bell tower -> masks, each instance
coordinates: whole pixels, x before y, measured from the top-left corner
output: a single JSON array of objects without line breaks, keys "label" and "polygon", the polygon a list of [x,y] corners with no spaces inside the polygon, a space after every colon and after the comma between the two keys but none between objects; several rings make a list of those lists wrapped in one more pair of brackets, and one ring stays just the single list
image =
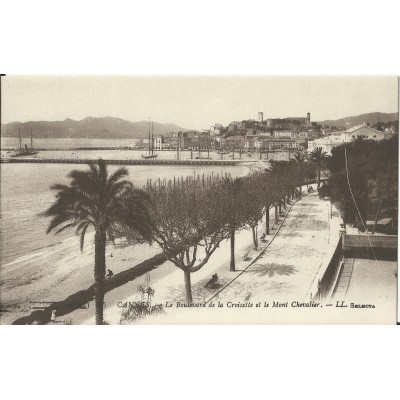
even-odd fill
[{"label": "bell tower", "polygon": [[258,122],[263,123],[263,112],[258,112]]},{"label": "bell tower", "polygon": [[310,113],[309,111],[307,114],[307,122],[310,123],[311,122]]}]

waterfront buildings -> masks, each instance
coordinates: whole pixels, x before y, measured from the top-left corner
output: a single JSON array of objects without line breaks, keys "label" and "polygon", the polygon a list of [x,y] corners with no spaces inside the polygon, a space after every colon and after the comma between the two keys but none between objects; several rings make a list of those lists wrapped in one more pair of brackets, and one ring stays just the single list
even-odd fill
[{"label": "waterfront buildings", "polygon": [[310,152],[314,150],[315,148],[320,147],[329,155],[331,155],[332,149],[345,143],[359,138],[367,140],[381,140],[387,138],[388,134],[384,132],[379,131],[371,127],[364,123],[350,128],[344,131],[340,131],[332,134],[329,136],[310,141],[308,143],[308,151]]},{"label": "waterfront buildings", "polygon": [[314,140],[308,142],[308,151],[310,152],[314,150],[314,149],[318,147],[322,148],[322,151],[326,152],[328,156],[332,154],[332,149],[343,144],[343,139],[339,136],[332,135],[326,137]]},{"label": "waterfront buildings", "polygon": [[[264,113],[259,111],[257,119],[239,120],[233,121],[225,126],[216,122],[210,129],[196,131],[194,130],[168,134],[154,138],[154,149],[160,150],[167,149],[210,150],[217,149],[229,149],[244,150],[249,152],[256,151],[302,150],[307,149],[311,151],[317,147],[321,147],[330,155],[333,148],[359,137],[363,139],[381,140],[391,135],[387,132],[381,132],[365,124],[358,125],[343,131],[335,131],[327,135],[316,122],[311,122],[311,115],[308,111],[305,117],[269,118],[264,120]],[[142,145],[146,145],[145,140]]]},{"label": "waterfront buildings", "polygon": [[341,133],[342,140],[345,142],[351,141],[359,137],[363,138],[361,139],[380,140],[384,139],[388,136],[383,132],[379,131],[371,127],[364,123],[364,124],[357,125]]}]

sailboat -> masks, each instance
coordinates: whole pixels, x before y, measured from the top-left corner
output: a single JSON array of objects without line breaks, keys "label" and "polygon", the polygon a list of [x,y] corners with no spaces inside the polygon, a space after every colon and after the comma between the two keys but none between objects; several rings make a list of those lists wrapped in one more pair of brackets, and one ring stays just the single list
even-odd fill
[{"label": "sailboat", "polygon": [[158,154],[154,154],[154,139],[153,128],[153,124],[151,124],[151,136],[150,133],[150,116],[149,119],[149,146],[148,155],[143,155],[142,153],[141,157],[145,159],[150,159],[157,158]]},{"label": "sailboat", "polygon": [[33,141],[32,128],[30,128],[31,134],[31,146],[30,151],[25,143],[25,149],[22,148],[22,144],[21,131],[19,127],[19,150],[13,155],[10,156],[13,157],[18,157],[23,156],[34,155],[38,153],[37,151],[33,151]]}]

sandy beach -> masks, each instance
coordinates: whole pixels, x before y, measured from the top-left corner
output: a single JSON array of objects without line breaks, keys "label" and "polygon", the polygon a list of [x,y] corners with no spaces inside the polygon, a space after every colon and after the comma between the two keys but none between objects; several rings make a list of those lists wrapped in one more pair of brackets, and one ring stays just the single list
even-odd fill
[{"label": "sandy beach", "polygon": [[[79,251],[79,239],[75,236],[67,239],[59,245],[56,245],[42,251],[22,258],[5,266],[1,272],[2,277],[1,284],[1,303],[7,308],[8,312],[3,313],[1,317],[1,324],[8,324],[19,318],[29,314],[33,307],[47,306],[46,302],[60,302],[73,293],[87,288],[93,284],[94,246],[94,233],[88,233],[83,251]],[[143,244],[127,245],[123,242],[114,246],[108,243],[106,255],[107,267],[115,274],[128,269],[158,254],[161,250],[154,245]],[[21,276],[21,271],[25,272]]]}]

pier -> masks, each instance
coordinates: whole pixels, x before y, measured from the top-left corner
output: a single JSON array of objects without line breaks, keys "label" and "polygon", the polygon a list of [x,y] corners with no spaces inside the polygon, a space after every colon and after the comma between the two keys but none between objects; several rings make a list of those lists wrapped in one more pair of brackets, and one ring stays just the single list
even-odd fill
[{"label": "pier", "polygon": [[[113,165],[203,165],[201,166],[207,165],[234,166],[240,163],[240,160],[216,160],[204,159],[205,160],[198,159],[182,160],[154,159],[135,159],[129,160],[103,159],[108,164]],[[31,158],[16,158],[1,158],[1,163],[27,163],[62,164],[83,164],[96,163],[97,159],[53,159]]]}]

